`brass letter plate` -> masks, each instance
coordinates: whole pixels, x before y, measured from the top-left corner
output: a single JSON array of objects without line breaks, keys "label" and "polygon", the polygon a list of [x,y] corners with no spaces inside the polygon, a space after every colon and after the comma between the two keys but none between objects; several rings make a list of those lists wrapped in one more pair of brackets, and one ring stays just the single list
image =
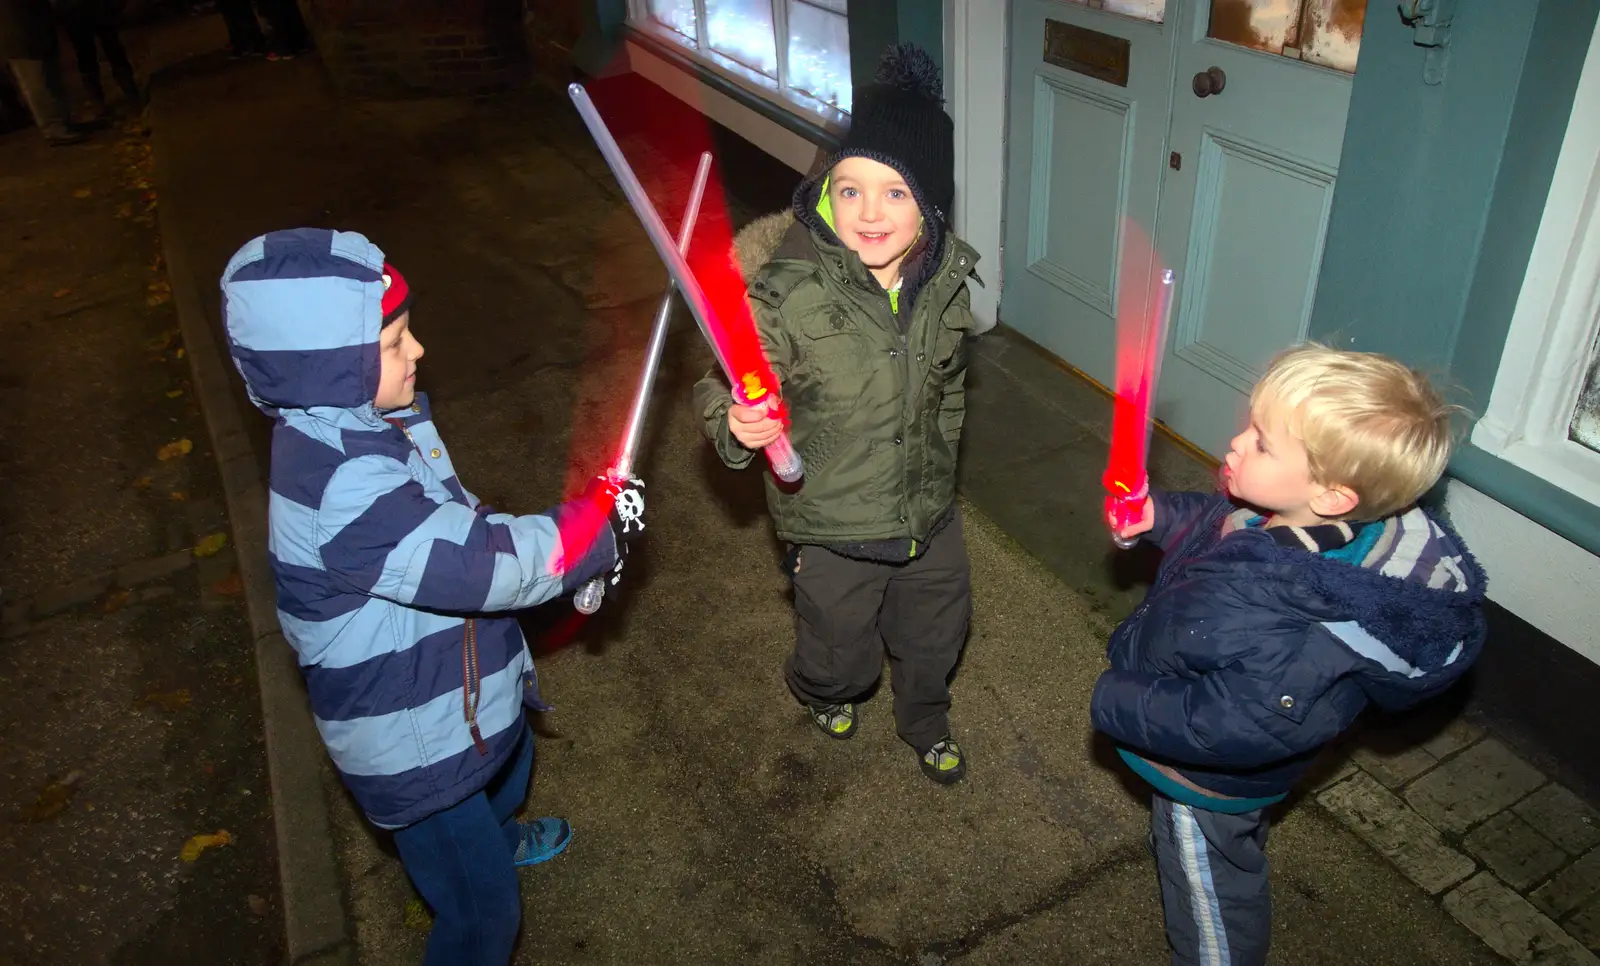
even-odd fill
[{"label": "brass letter plate", "polygon": [[1130,40],[1070,24],[1047,19],[1046,24],[1043,60],[1050,64],[1123,87],[1127,86],[1129,73]]}]

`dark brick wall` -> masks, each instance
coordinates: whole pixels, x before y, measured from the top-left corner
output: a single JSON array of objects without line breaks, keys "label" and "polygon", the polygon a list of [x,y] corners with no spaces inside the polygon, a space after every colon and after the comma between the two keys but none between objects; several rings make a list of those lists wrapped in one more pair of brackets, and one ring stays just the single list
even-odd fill
[{"label": "dark brick wall", "polygon": [[524,0],[310,0],[308,20],[329,73],[339,91],[356,96],[395,97],[478,93],[506,89],[527,81],[529,58],[523,31]]}]

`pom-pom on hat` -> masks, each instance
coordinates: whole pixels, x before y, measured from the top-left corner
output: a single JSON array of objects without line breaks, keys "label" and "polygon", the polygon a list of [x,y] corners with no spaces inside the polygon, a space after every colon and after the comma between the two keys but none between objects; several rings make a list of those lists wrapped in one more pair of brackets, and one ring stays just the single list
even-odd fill
[{"label": "pom-pom on hat", "polygon": [[382,324],[387,325],[409,309],[413,299],[408,283],[395,267],[385,261],[382,271],[382,276],[385,288],[382,300]]},{"label": "pom-pom on hat", "polygon": [[838,152],[828,163],[829,170],[845,157],[862,156],[891,166],[903,175],[925,214],[947,223],[953,202],[953,121],[943,109],[941,70],[926,51],[912,43],[902,43],[884,52],[874,82],[854,91],[851,124]]}]

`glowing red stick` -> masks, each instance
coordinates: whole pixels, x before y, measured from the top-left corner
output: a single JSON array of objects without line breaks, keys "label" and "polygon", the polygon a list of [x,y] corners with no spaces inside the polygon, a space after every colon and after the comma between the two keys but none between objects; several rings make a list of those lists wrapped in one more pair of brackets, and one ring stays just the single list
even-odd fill
[{"label": "glowing red stick", "polygon": [[[1148,300],[1137,297],[1142,293],[1123,288],[1118,324],[1117,368],[1110,451],[1103,484],[1106,491],[1105,508],[1114,543],[1123,548],[1131,547],[1136,540],[1121,538],[1120,531],[1140,521],[1148,498],[1147,460],[1150,428],[1150,412],[1172,306],[1174,275],[1170,268],[1155,271],[1155,284]],[[1124,253],[1124,270],[1142,278],[1150,255],[1137,229],[1128,225],[1129,250]]]},{"label": "glowing red stick", "polygon": [[[689,267],[581,84],[569,84],[569,95],[641,223],[721,365],[737,401],[746,405],[766,403],[777,418],[784,419],[778,382],[765,357],[745,296],[744,282],[726,256],[701,260],[698,273]],[[775,474],[786,482],[795,482],[804,473],[801,461],[785,432],[764,449]]]}]

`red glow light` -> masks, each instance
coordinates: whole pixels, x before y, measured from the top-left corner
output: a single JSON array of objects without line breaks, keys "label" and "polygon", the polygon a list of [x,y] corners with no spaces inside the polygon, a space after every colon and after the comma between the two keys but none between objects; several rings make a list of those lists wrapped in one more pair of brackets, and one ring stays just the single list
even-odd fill
[{"label": "red glow light", "polygon": [[1116,366],[1110,452],[1103,484],[1106,491],[1106,511],[1114,532],[1140,520],[1148,492],[1147,462],[1151,411],[1165,336],[1165,307],[1162,278],[1163,269],[1147,234],[1135,222],[1124,219],[1119,283]]}]

